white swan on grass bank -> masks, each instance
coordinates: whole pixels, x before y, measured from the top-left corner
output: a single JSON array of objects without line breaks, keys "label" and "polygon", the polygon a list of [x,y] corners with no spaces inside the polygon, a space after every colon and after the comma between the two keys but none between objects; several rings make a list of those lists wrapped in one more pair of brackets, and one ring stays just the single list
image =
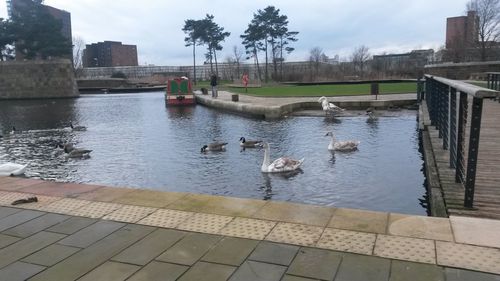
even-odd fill
[{"label": "white swan on grass bank", "polygon": [[8,162],[7,163],[1,164],[0,165],[0,176],[16,176],[24,174],[25,170],[28,165],[24,165]]},{"label": "white swan on grass bank", "polygon": [[360,141],[354,140],[341,141],[337,141],[335,136],[334,136],[333,132],[329,132],[324,136],[331,136],[331,140],[328,146],[328,150],[333,151],[351,151],[356,150],[358,146],[360,143]]},{"label": "white swan on grass bank", "polygon": [[297,160],[286,157],[281,157],[275,160],[271,164],[270,157],[270,149],[268,143],[263,143],[264,153],[264,157],[263,162],[261,168],[261,172],[267,173],[271,173],[288,172],[296,170],[303,164],[304,158]]}]

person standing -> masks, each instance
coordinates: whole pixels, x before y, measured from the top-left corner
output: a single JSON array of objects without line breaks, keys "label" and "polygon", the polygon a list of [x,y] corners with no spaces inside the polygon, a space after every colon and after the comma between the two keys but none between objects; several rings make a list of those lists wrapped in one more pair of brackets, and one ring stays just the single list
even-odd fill
[{"label": "person standing", "polygon": [[217,76],[214,74],[212,74],[210,82],[210,84],[212,88],[212,96],[213,98],[217,98],[218,95],[217,90]]}]

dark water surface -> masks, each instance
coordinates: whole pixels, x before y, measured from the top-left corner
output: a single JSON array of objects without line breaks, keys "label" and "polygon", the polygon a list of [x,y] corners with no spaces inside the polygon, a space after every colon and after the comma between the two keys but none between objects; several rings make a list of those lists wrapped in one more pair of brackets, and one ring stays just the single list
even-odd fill
[{"label": "dark water surface", "polygon": [[[0,139],[0,162],[30,163],[26,176],[52,180],[174,191],[181,191],[248,198],[266,199],[414,214],[425,214],[425,208],[420,205],[425,195],[422,157],[419,151],[416,112],[408,111],[396,113],[394,117],[383,117],[373,123],[366,123],[366,116],[341,118],[337,122],[321,117],[295,117],[274,121],[257,120],[224,113],[201,106],[182,108],[166,108],[162,92],[155,93],[112,95],[86,95],[78,99],[56,100],[0,101],[0,128],[4,137]],[[295,158],[306,158],[301,172],[290,175],[264,174],[260,172],[264,152],[254,149],[240,150],[238,139],[242,136],[251,139],[263,139],[272,143],[271,157],[291,156]],[[332,154],[327,149],[330,138],[323,135],[332,130],[342,139],[356,139],[362,141],[357,152]],[[54,148],[58,141],[75,143],[77,147],[93,150],[90,159],[66,159],[61,151]],[[200,154],[200,147],[214,140],[229,142],[226,152]],[[87,125],[88,131],[74,132],[68,129],[70,120],[76,125]],[[14,124],[19,132],[10,136],[9,131]]]}]

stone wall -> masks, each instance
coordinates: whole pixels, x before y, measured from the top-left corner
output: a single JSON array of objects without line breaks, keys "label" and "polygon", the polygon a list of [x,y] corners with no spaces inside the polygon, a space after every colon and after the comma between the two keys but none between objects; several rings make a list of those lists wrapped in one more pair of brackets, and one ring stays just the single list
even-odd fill
[{"label": "stone wall", "polygon": [[500,61],[492,61],[490,62],[481,62],[459,63],[448,63],[432,65],[425,65],[425,73],[427,74],[458,80],[464,80],[468,79],[472,76],[476,76],[480,73],[491,72],[500,72]]},{"label": "stone wall", "polygon": [[78,97],[79,93],[73,71],[72,64],[69,60],[55,60],[51,61],[18,61],[0,62],[0,99],[27,99],[50,98],[63,98]]}]

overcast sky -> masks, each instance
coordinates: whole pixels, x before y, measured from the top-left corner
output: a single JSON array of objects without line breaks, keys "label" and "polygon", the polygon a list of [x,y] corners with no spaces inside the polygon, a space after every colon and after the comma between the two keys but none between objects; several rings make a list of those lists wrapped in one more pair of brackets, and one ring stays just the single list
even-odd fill
[{"label": "overcast sky", "polygon": [[[185,1],[145,0],[140,1],[124,0],[46,0],[45,4],[70,12],[72,16],[72,24],[73,36],[81,36],[87,44],[107,40],[138,45],[139,64],[172,65],[192,65],[192,48],[183,46],[185,34],[181,30],[186,19],[203,19],[207,13],[215,15],[215,22],[232,33],[223,44],[224,49],[218,55],[221,61],[230,56],[234,45],[242,48],[240,38],[256,11],[272,5],[279,9],[281,13],[289,17],[289,31],[299,31],[298,41],[294,43],[295,51],[287,57],[288,61],[307,60],[310,48],[321,47],[327,56],[332,57],[337,54],[341,57],[349,57],[353,49],[361,45],[366,45],[372,54],[402,52],[424,48],[439,48],[445,41],[446,18],[463,15],[467,0],[385,0],[312,0],[308,1],[284,0],[267,1],[259,0],[242,1],[238,0],[189,0]],[[0,0],[0,17],[7,17],[5,0]],[[202,63],[204,51],[200,48],[197,54],[197,62]]]}]

